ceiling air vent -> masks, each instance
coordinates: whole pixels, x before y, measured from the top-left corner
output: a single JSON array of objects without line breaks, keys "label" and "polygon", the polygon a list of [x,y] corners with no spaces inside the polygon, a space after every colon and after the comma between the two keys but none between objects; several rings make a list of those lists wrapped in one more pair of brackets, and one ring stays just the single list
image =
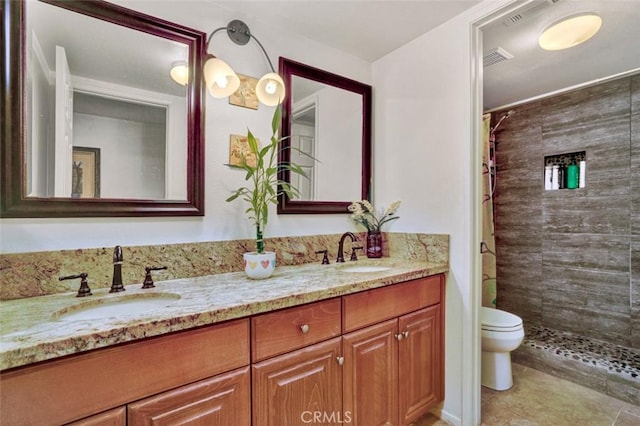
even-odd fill
[{"label": "ceiling air vent", "polygon": [[524,19],[524,16],[520,13],[516,13],[509,16],[504,20],[504,24],[508,26],[515,24],[519,22]]},{"label": "ceiling air vent", "polygon": [[486,53],[483,58],[483,67],[487,67],[513,58],[514,56],[504,49],[499,47]]},{"label": "ceiling air vent", "polygon": [[513,25],[518,24],[524,20],[536,15],[539,15],[548,6],[554,5],[564,0],[548,0],[544,1],[532,1],[518,8],[514,12],[509,15],[502,21],[505,26],[509,26]]}]

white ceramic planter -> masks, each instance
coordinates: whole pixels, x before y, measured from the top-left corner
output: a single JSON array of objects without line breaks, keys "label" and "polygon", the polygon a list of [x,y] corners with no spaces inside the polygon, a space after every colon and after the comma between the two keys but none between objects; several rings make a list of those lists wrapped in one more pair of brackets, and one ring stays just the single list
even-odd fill
[{"label": "white ceramic planter", "polygon": [[243,255],[244,270],[248,277],[252,279],[263,279],[268,278],[274,273],[276,262],[276,256],[275,252],[266,252],[259,254],[256,252],[248,252]]}]

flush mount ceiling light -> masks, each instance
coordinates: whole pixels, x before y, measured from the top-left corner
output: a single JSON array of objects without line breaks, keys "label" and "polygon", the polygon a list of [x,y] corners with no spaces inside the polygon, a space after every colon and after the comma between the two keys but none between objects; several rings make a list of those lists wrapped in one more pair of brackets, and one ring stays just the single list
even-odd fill
[{"label": "flush mount ceiling light", "polygon": [[[227,34],[232,41],[239,45],[246,45],[251,38],[258,44],[267,59],[271,69],[271,72],[264,75],[258,82],[256,86],[256,94],[259,101],[268,106],[274,106],[279,104],[283,101],[285,94],[285,88],[283,79],[277,74],[265,49],[256,37],[252,35],[247,25],[243,22],[239,20],[233,20],[225,27],[218,28],[212,32],[207,41],[207,50],[213,35],[222,30],[226,30]],[[205,62],[204,69],[205,84],[210,93],[213,97],[220,98],[229,96],[237,90],[240,84],[239,78],[229,65],[220,59],[214,56],[209,54]]]},{"label": "flush mount ceiling light", "polygon": [[173,80],[177,83],[184,86],[187,85],[189,79],[188,68],[186,61],[179,61],[172,63],[172,67],[170,71],[170,75]]},{"label": "flush mount ceiling light", "polygon": [[554,51],[570,48],[582,43],[588,40],[598,32],[602,24],[601,17],[593,13],[584,13],[586,14],[575,15],[568,17],[554,23],[545,29],[539,39],[539,44],[542,49]]}]

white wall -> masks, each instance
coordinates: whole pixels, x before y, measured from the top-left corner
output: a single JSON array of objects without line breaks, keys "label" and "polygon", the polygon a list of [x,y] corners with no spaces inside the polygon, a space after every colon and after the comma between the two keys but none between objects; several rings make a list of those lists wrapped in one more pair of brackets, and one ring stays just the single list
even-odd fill
[{"label": "white wall", "polygon": [[[374,63],[372,68],[367,64],[311,42],[287,37],[282,31],[248,22],[253,33],[259,37],[274,60],[281,55],[374,85],[374,195],[376,204],[385,206],[397,198],[403,202],[399,212],[401,219],[389,227],[396,232],[450,233],[450,272],[447,287],[445,401],[442,415],[458,424],[470,425],[479,422],[479,408],[470,396],[475,391],[479,393],[478,371],[479,347],[477,324],[478,290],[472,288],[480,282],[473,274],[474,253],[480,242],[474,235],[474,212],[480,204],[479,194],[474,194],[477,179],[472,174],[472,116],[471,23],[512,0],[484,2]],[[206,145],[206,218],[167,219],[3,220],[1,249],[7,251],[106,246],[116,244],[145,244],[254,237],[241,212],[245,207],[224,203],[229,190],[242,182],[242,173],[221,166],[227,161],[229,133],[245,132],[247,124],[260,137],[269,137],[268,125],[272,110],[263,107],[257,112],[228,106],[226,101],[207,97]],[[354,228],[346,215],[309,215],[273,216],[267,235],[306,235],[325,232],[335,233]],[[257,76],[265,71],[256,46],[230,47],[224,35],[216,34],[210,51],[227,60],[238,72]],[[208,16],[217,17],[206,23],[184,20],[183,24],[209,30],[226,25],[227,19],[202,12],[192,19]],[[165,17],[180,16],[184,11],[176,7]],[[149,9],[157,3],[140,4]]]},{"label": "white wall", "polygon": [[325,89],[318,92],[319,111],[317,124],[319,141],[316,152],[318,161],[316,165],[318,178],[316,195],[318,200],[348,200],[359,199],[361,192],[362,118],[362,96],[343,90]]},{"label": "white wall", "polygon": [[166,125],[162,123],[142,122],[134,119],[128,120],[92,114],[74,113],[74,146],[100,148],[100,197],[107,198],[145,199],[150,198],[165,199],[165,155]]},{"label": "white wall", "polygon": [[[224,201],[233,189],[243,184],[245,175],[240,171],[223,165],[228,162],[229,134],[246,134],[248,126],[261,140],[268,140],[273,108],[261,105],[257,111],[230,105],[227,99],[216,99],[206,94],[205,216],[181,218],[118,218],[0,219],[0,251],[5,253],[127,245],[138,245],[254,238],[254,231],[243,213],[246,207],[240,202],[228,203]],[[118,1],[126,6],[209,33],[236,18],[245,19],[252,32],[264,45],[276,69],[279,55],[371,84],[371,64],[339,51],[293,35],[279,27],[273,27],[230,14],[207,3],[199,2],[190,8],[179,2]],[[265,236],[308,235],[358,230],[345,215],[277,215],[274,207]],[[254,41],[245,46],[237,46],[221,31],[212,40],[210,51],[226,61],[239,73],[259,77],[268,71],[268,64]]]},{"label": "white wall", "polygon": [[[446,297],[445,398],[442,415],[457,424],[470,425],[479,423],[479,408],[472,398],[473,390],[479,398],[479,345],[477,324],[478,290],[472,286],[481,284],[474,271],[479,242],[474,225],[481,201],[478,189],[480,158],[473,149],[474,138],[472,126],[472,69],[471,24],[510,0],[482,3],[374,63],[373,74],[375,123],[374,130],[374,195],[376,204],[386,205],[399,198],[403,203],[399,212],[401,218],[394,226],[394,231],[407,232],[445,233],[450,235],[450,272],[448,277]],[[472,172],[476,168],[477,178]]]}]

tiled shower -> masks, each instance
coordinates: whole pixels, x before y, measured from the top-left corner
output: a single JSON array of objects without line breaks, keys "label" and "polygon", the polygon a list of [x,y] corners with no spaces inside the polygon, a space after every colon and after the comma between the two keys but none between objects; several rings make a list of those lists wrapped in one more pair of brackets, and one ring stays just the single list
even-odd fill
[{"label": "tiled shower", "polygon": [[[496,155],[497,178],[494,208],[497,262],[497,307],[523,317],[526,335],[522,346],[512,354],[514,361],[550,372],[640,406],[640,73],[512,107],[515,113],[503,121],[496,133]],[[584,188],[545,190],[545,158],[583,151],[586,169]],[[505,114],[507,110],[493,112],[493,123]]]}]

